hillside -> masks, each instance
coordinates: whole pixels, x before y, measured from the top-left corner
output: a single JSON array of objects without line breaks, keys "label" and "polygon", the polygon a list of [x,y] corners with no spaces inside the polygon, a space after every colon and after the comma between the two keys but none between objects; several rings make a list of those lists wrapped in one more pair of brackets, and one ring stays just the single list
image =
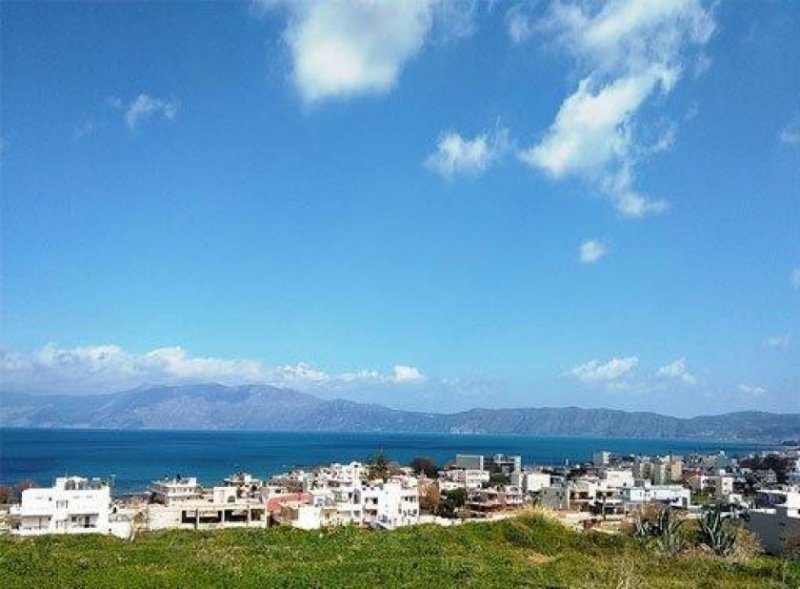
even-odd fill
[{"label": "hillside", "polygon": [[479,409],[450,414],[425,413],[395,410],[383,406],[342,400],[324,400],[310,394],[267,386],[246,386],[233,387],[211,384],[203,385],[140,388],[114,394],[87,396],[0,394],[0,426],[22,427],[186,429],[302,431],[370,431],[517,434],[542,435],[741,439],[775,441],[800,438],[800,415],[747,412],[684,419],[652,413],[570,407],[562,408]]},{"label": "hillside", "polygon": [[0,538],[0,585],[7,588],[73,586],[132,588],[136,587],[425,587],[513,587],[586,588],[653,587],[665,588],[706,587],[729,589],[797,587],[800,582],[800,561],[788,564],[778,559],[764,556],[738,563],[696,551],[669,557],[649,550],[628,536],[573,532],[546,518],[526,516],[495,523],[475,523],[452,527],[418,526],[383,532],[347,527],[308,532],[283,527],[264,530],[221,530],[209,532],[175,532],[146,534],[129,543],[109,537],[65,536],[23,540]]}]

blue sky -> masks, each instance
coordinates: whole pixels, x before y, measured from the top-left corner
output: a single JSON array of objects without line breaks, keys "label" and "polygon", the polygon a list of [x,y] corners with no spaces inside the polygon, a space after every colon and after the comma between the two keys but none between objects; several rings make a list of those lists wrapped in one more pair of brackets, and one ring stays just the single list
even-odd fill
[{"label": "blue sky", "polygon": [[117,390],[147,382],[266,382],[398,407],[449,411],[476,406],[580,405],[641,409],[684,415],[740,409],[800,410],[800,36],[800,5],[794,2],[709,4],[698,0],[527,3],[353,2],[275,2],[249,3],[2,3],[2,380],[7,391],[90,393]]}]

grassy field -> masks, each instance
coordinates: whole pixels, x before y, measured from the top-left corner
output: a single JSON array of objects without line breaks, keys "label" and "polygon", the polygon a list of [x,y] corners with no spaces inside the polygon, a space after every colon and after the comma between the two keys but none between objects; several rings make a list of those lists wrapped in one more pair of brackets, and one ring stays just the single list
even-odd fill
[{"label": "grassy field", "polygon": [[656,555],[628,536],[572,532],[547,518],[531,515],[495,523],[477,523],[451,528],[417,526],[384,533],[354,528],[338,528],[314,533],[285,528],[199,532],[179,531],[144,535],[129,543],[108,537],[48,537],[33,539],[0,538],[0,587],[262,587],[505,587],[601,587],[633,589],[643,587],[743,588],[800,587],[800,563],[760,556],[745,565],[695,552],[672,557]]}]

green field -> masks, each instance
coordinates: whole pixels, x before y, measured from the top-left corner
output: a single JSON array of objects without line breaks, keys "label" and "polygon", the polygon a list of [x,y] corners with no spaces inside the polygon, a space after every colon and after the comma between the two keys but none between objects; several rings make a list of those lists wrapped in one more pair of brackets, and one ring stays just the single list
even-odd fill
[{"label": "green field", "polygon": [[601,587],[633,589],[643,587],[760,587],[800,587],[800,562],[760,556],[744,564],[694,551],[670,557],[654,553],[630,537],[600,533],[575,533],[544,517],[529,515],[494,523],[476,523],[450,528],[424,525],[384,533],[349,527],[307,533],[289,528],[262,530],[178,531],[143,535],[130,543],[107,537],[73,536],[30,539],[0,538],[0,587],[257,587],[507,587]]}]

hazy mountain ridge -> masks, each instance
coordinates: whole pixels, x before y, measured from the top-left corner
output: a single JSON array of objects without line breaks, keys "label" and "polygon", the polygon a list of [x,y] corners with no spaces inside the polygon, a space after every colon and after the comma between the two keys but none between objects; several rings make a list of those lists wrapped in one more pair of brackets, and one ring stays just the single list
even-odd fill
[{"label": "hazy mountain ridge", "polygon": [[429,413],[395,410],[380,405],[341,400],[324,400],[306,393],[262,385],[231,387],[211,384],[203,385],[141,387],[133,390],[112,394],[87,396],[37,395],[6,393],[0,395],[0,425],[8,427],[42,427],[140,429],[228,429],[314,431],[359,431],[473,433],[641,437],[747,439],[769,441],[800,438],[800,414],[775,414],[759,412],[744,412],[684,419],[646,412],[630,412],[607,409],[558,408],[476,409],[450,414]]}]

